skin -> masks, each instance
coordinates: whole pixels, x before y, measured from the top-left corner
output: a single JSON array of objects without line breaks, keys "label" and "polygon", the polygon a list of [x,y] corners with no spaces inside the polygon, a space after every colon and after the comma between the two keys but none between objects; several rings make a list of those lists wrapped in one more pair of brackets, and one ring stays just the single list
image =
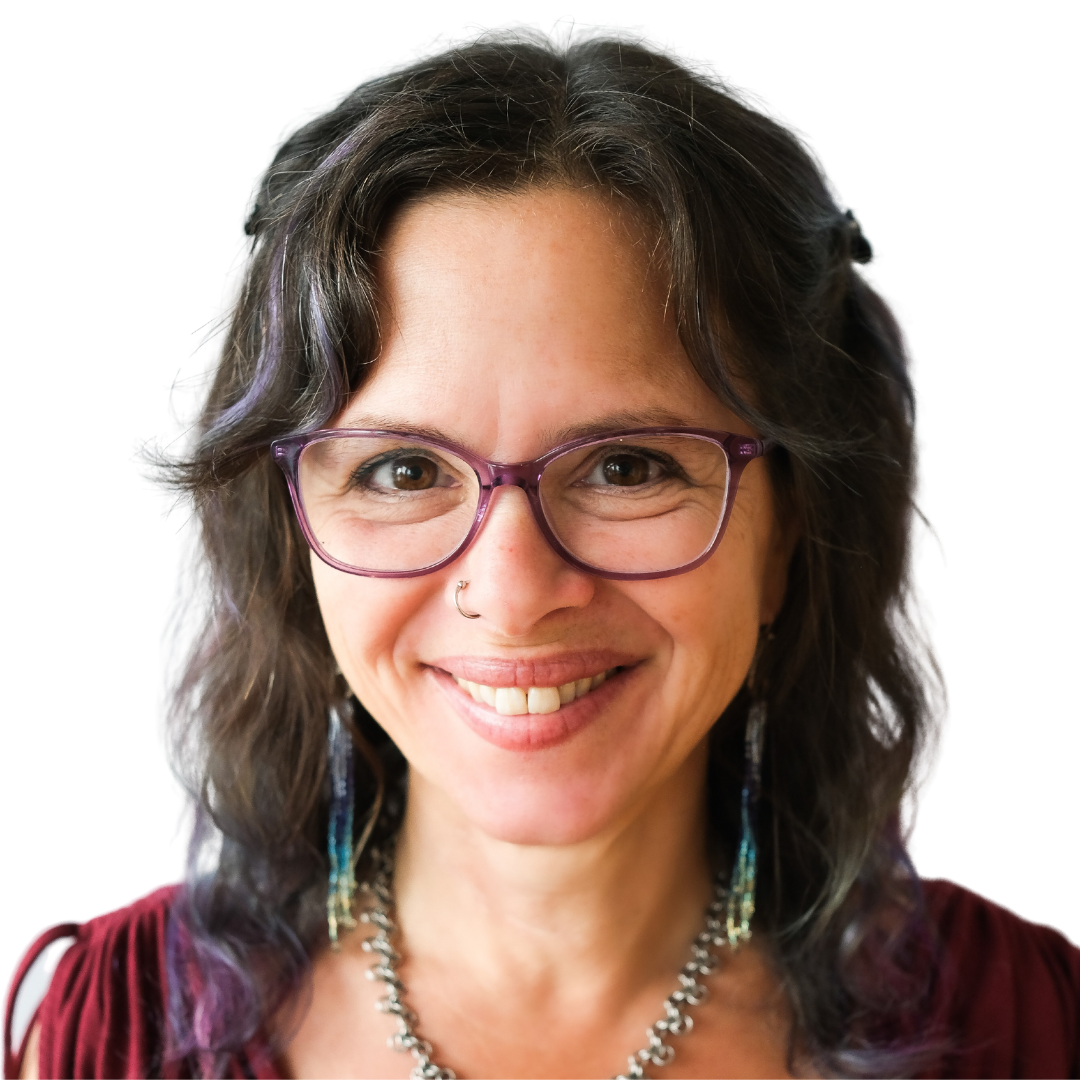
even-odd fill
[{"label": "skin", "polygon": [[[790,542],[779,522],[763,462],[747,467],[723,543],[701,567],[672,579],[620,582],[590,576],[566,564],[543,540],[520,489],[502,489],[472,547],[442,571],[410,579],[380,580],[342,573],[312,557],[319,602],[333,651],[351,687],[393,738],[410,763],[410,789],[395,882],[407,994],[440,1061],[464,1076],[611,1076],[643,1042],[643,1029],[658,1017],[711,893],[704,825],[706,734],[747,677],[760,626],[773,621],[783,598]],[[531,459],[582,430],[674,423],[754,435],[701,384],[682,349],[652,241],[631,216],[597,194],[554,187],[495,197],[444,195],[405,208],[388,229],[382,258],[383,346],[372,375],[334,422],[341,427],[424,426],[494,461]],[[457,689],[439,670],[446,658],[575,664],[619,655],[633,670],[612,684],[592,722],[554,745],[528,751],[492,745],[464,722]],[[762,947],[740,949],[709,982],[712,995],[664,1076],[784,1076],[790,1020],[783,995]],[[381,991],[363,976],[372,959],[360,950],[361,930],[315,961],[311,1000],[285,1058],[295,1076],[407,1076],[412,1059],[384,1048],[394,1023],[372,1007]],[[462,601],[482,618],[464,621],[454,608],[454,585],[470,580]]]},{"label": "skin", "polygon": [[[791,541],[778,521],[764,464],[754,460],[743,475],[725,538],[710,559],[690,573],[660,580],[620,582],[593,577],[566,564],[543,540],[520,489],[502,489],[473,545],[445,570],[412,579],[381,580],[345,574],[312,557],[317,592],[331,647],[349,684],[402,750],[410,764],[410,785],[395,882],[403,958],[399,969],[437,1060],[463,1076],[570,1077],[614,1075],[658,1018],[711,894],[704,806],[707,731],[746,679],[760,627],[772,621],[782,603]],[[343,427],[424,426],[494,461],[528,460],[578,433],[663,423],[755,434],[712,395],[695,374],[680,344],[654,242],[629,214],[595,193],[552,187],[496,197],[440,196],[405,208],[387,231],[382,259],[383,346],[371,376],[333,423]],[[439,670],[448,657],[607,668],[612,657],[633,669],[606,685],[591,723],[543,749],[508,749],[481,738],[462,718],[463,694]],[[290,1041],[283,1063],[293,1076],[406,1077],[413,1059],[385,1047],[395,1023],[373,1008],[382,991],[363,976],[372,961],[357,931],[315,960],[309,999],[279,1026]],[[729,957],[708,980],[710,1000],[692,1011],[695,1026],[662,1076],[786,1076],[790,1013],[765,949],[757,942]],[[483,617],[466,621],[454,609],[454,585],[469,579],[463,604]]]}]

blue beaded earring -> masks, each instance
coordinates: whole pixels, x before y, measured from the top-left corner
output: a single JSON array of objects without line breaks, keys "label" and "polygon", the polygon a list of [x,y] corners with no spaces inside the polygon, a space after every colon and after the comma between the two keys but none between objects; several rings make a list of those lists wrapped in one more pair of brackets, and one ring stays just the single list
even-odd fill
[{"label": "blue beaded earring", "polygon": [[751,938],[750,927],[755,907],[757,852],[755,831],[761,776],[761,761],[767,710],[764,700],[758,700],[751,704],[746,725],[744,771],[741,799],[741,833],[737,859],[733,870],[729,894],[726,927],[729,944],[733,949]]},{"label": "blue beaded earring", "polygon": [[330,868],[327,898],[327,920],[331,949],[339,949],[338,935],[339,927],[351,930],[356,924],[352,914],[352,904],[356,889],[353,838],[355,793],[354,758],[352,739],[342,722],[338,707],[330,707],[327,744],[331,791],[328,834],[328,851]]}]

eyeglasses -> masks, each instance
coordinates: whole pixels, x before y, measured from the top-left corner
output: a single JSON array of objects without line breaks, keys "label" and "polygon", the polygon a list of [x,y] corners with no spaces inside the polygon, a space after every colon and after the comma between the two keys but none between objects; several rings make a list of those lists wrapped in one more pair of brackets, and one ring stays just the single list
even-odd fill
[{"label": "eyeglasses", "polygon": [[703,563],[717,547],[725,531],[743,468],[771,447],[766,441],[725,432],[673,427],[650,427],[580,438],[556,447],[535,460],[513,464],[490,462],[451,442],[389,430],[326,429],[274,441],[271,453],[286,475],[295,511],[308,543],[322,560],[343,572],[374,577],[410,577],[437,571],[458,557],[479,533],[497,487],[522,487],[539,528],[553,549],[568,563],[592,575],[624,580],[665,577],[686,572]]}]

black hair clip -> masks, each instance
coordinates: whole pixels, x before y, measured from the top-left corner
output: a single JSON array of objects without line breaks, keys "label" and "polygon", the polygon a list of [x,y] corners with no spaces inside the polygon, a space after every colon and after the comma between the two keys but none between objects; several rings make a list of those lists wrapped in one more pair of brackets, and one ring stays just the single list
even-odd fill
[{"label": "black hair clip", "polygon": [[250,213],[244,224],[244,234],[254,237],[257,233],[261,224],[261,206],[256,202],[252,208]]},{"label": "black hair clip", "polygon": [[869,263],[873,256],[873,250],[868,240],[864,237],[860,224],[850,209],[845,212],[844,228],[848,231],[850,256],[853,261],[862,264]]}]

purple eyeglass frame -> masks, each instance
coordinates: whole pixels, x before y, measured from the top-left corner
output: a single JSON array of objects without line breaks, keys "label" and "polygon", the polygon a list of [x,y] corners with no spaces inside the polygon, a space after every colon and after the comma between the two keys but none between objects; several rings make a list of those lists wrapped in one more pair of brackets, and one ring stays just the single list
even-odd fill
[{"label": "purple eyeglass frame", "polygon": [[[579,438],[553,448],[535,460],[513,463],[491,462],[450,441],[389,429],[322,429],[273,441],[270,453],[285,475],[299,524],[311,549],[328,565],[345,573],[374,578],[410,578],[435,572],[457,559],[470,545],[482,527],[496,488],[516,486],[525,492],[536,523],[550,546],[564,561],[590,575],[615,580],[659,579],[686,573],[704,563],[717,548],[726,530],[742,473],[747,464],[772,449],[772,441],[707,429],[659,426],[618,430]],[[707,550],[692,561],[670,569],[651,572],[618,572],[601,569],[578,559],[561,544],[546,518],[539,493],[540,478],[548,464],[570,451],[618,439],[660,435],[695,436],[720,446],[728,461],[730,473],[728,493],[721,521]],[[446,557],[425,567],[407,571],[365,570],[340,562],[323,550],[312,531],[299,491],[299,461],[304,448],[315,441],[361,436],[407,439],[417,445],[440,449],[453,454],[471,466],[481,486],[474,522],[460,544]]]}]

